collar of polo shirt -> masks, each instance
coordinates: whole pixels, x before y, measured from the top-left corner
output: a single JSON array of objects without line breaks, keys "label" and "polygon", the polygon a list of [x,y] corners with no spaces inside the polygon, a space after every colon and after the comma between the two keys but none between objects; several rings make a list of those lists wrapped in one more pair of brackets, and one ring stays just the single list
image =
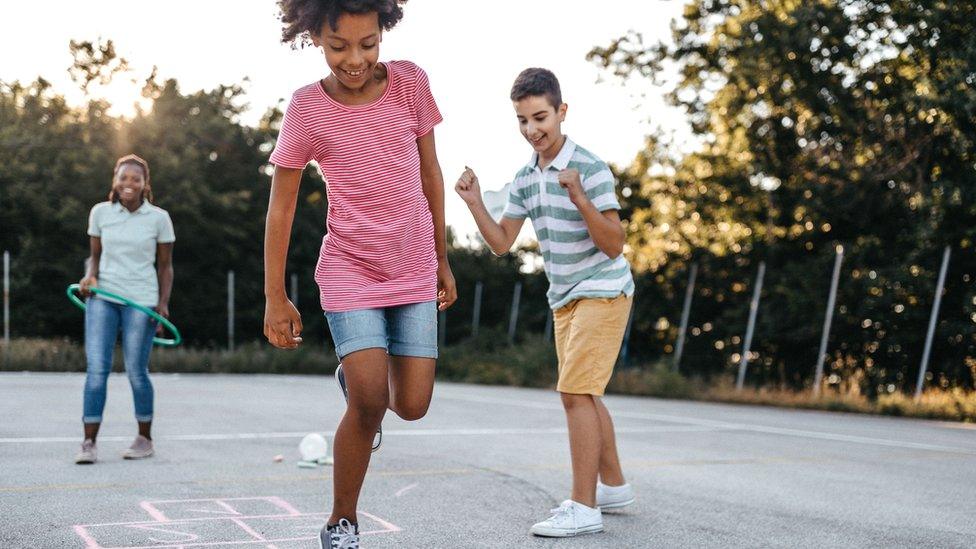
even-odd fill
[{"label": "collar of polo shirt", "polygon": [[[545,169],[555,169],[560,171],[566,169],[575,151],[576,145],[566,134],[564,144],[557,156]],[[530,161],[527,165],[530,169],[538,169],[538,160],[539,156],[537,152],[533,152]]]},{"label": "collar of polo shirt", "polygon": [[117,212],[125,212],[134,214],[137,213],[144,214],[149,213],[150,208],[150,204],[147,200],[143,199],[142,203],[139,208],[133,212],[129,212],[121,202],[120,200],[113,202],[112,208]]}]

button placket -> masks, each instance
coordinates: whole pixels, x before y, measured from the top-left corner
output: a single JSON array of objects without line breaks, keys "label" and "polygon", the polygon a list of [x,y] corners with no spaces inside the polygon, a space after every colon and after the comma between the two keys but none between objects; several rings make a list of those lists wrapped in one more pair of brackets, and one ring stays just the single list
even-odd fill
[{"label": "button placket", "polygon": [[[550,228],[549,229],[551,232],[551,223],[554,218],[553,215],[551,202],[548,190],[548,182],[547,175],[549,171],[549,167],[540,170],[537,165],[535,169],[538,174],[539,182],[539,199],[541,212],[549,220],[547,224]],[[544,258],[544,262],[548,264],[548,260]],[[542,248],[541,243],[539,248]]]}]

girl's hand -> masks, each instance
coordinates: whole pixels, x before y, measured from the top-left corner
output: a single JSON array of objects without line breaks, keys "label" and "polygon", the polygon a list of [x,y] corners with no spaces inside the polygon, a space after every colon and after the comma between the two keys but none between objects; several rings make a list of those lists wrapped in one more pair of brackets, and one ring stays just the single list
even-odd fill
[{"label": "girl's hand", "polygon": [[437,299],[439,311],[443,311],[449,308],[457,299],[457,293],[455,280],[448,261],[445,259],[438,262],[437,276],[438,282],[438,292]]},{"label": "girl's hand", "polygon": [[279,298],[267,298],[264,325],[264,334],[270,343],[276,347],[284,349],[295,349],[302,341],[300,335],[303,329],[300,314],[290,300],[283,296]]},{"label": "girl's hand", "polygon": [[473,206],[477,204],[482,200],[482,196],[478,179],[472,169],[466,166],[464,171],[458,180],[455,186],[455,190],[468,206]]},{"label": "girl's hand", "polygon": [[79,289],[81,296],[88,298],[91,294],[90,288],[97,287],[98,282],[96,277],[92,276],[85,276],[79,283],[80,289]]}]

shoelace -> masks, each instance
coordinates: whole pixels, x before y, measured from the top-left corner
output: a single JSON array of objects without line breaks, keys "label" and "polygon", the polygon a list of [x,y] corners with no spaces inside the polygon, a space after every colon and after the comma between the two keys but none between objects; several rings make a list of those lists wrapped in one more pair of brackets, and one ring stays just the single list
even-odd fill
[{"label": "shoelace", "polygon": [[574,531],[578,531],[578,524],[576,516],[576,510],[571,500],[565,500],[559,507],[549,510],[553,514],[550,520],[565,518],[570,519]]},{"label": "shoelace", "polygon": [[550,509],[550,513],[554,516],[550,518],[555,518],[558,516],[568,515],[572,515],[574,510],[573,506],[571,501],[568,500],[563,502],[560,506],[556,508]]},{"label": "shoelace", "polygon": [[333,549],[359,549],[359,537],[353,525],[346,519],[340,519],[339,523],[334,529],[329,531],[331,547]]}]

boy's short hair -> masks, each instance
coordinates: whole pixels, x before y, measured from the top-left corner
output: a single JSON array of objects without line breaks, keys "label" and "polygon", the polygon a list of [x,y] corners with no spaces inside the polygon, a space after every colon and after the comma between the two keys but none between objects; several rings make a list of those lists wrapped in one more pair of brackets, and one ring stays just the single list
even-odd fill
[{"label": "boy's short hair", "polygon": [[310,35],[319,33],[324,23],[328,22],[334,32],[337,28],[339,16],[345,13],[362,14],[374,11],[378,13],[380,28],[385,31],[392,29],[403,16],[402,6],[407,0],[278,0],[282,25],[282,43],[291,43],[298,39],[298,43],[303,46],[311,43]]},{"label": "boy's short hair", "polygon": [[522,71],[516,79],[512,87],[510,97],[513,102],[531,96],[544,96],[557,110],[562,103],[562,99],[559,81],[552,71],[542,68],[529,68]]}]

